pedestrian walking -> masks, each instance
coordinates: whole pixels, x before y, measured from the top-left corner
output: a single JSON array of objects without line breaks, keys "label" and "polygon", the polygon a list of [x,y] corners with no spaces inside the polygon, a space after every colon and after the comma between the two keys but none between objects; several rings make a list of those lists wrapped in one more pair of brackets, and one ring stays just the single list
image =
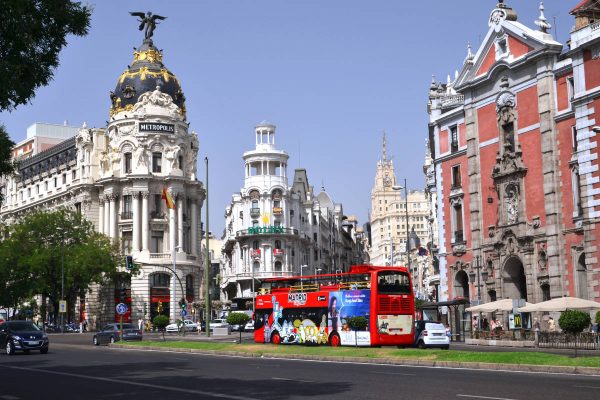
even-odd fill
[{"label": "pedestrian walking", "polygon": [[556,327],[554,319],[551,316],[548,321],[548,327],[550,332],[556,332]]},{"label": "pedestrian walking", "polygon": [[144,322],[142,318],[141,317],[138,321],[138,329],[141,331],[143,331],[144,326]]}]

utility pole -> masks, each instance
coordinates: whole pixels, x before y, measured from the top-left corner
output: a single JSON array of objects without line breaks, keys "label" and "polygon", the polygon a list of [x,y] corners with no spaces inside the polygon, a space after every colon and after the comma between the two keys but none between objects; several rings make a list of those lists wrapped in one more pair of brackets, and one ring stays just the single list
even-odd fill
[{"label": "utility pole", "polygon": [[206,311],[205,315],[206,321],[205,326],[206,332],[206,336],[209,337],[210,335],[210,322],[211,314],[210,291],[210,270],[211,266],[210,262],[209,239],[209,164],[208,157],[205,157],[206,173],[206,190],[205,188],[206,196],[205,200],[206,202],[206,225],[205,229],[206,245],[206,263],[204,275],[205,283],[205,307]]}]

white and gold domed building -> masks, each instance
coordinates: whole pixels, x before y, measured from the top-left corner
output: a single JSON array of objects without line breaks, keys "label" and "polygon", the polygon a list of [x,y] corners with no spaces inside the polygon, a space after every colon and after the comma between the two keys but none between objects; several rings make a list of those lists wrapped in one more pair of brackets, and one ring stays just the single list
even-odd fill
[{"label": "white and gold domed building", "polygon": [[[109,124],[102,128],[89,128],[84,124],[75,135],[41,152],[28,153],[29,158],[23,159],[16,174],[0,181],[0,188],[6,196],[0,208],[0,222],[10,223],[20,216],[35,209],[53,209],[63,206],[77,209],[95,224],[96,229],[120,243],[124,254],[132,255],[135,263],[141,266],[141,273],[117,283],[117,287],[107,285],[95,287],[87,297],[80,299],[79,312],[93,325],[115,321],[115,302],[119,301],[120,290],[126,287],[130,311],[125,320],[150,319],[155,315],[158,305],[174,319],[177,301],[184,296],[189,301],[199,300],[201,287],[200,212],[205,195],[202,183],[197,180],[197,157],[199,146],[197,134],[188,130],[189,124],[186,119],[185,98],[178,80],[162,63],[162,54],[148,37],[134,54],[134,61],[118,79],[115,89],[110,92],[111,103]],[[175,201],[176,209],[167,209],[161,194],[166,188]]]}]

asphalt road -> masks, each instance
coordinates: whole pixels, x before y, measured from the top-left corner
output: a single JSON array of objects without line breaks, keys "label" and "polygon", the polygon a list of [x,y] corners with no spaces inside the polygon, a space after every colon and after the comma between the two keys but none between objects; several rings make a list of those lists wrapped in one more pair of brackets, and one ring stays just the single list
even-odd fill
[{"label": "asphalt road", "polygon": [[600,378],[596,377],[555,374],[540,374],[434,368],[286,360],[282,359],[246,358],[114,349],[91,346],[91,335],[52,336],[49,354],[18,355],[9,357],[0,352],[0,400],[41,399],[199,399],[273,400],[294,399],[479,399],[517,400],[534,399],[598,399],[600,395]]}]

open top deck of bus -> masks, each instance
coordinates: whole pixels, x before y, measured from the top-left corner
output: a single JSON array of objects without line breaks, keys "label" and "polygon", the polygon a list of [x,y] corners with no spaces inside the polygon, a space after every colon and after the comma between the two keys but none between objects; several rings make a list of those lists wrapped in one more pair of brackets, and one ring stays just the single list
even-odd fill
[{"label": "open top deck of bus", "polygon": [[384,271],[388,273],[400,272],[406,276],[406,280],[401,285],[404,292],[410,291],[410,276],[407,268],[402,266],[387,267],[383,267],[366,265],[351,266],[349,272],[338,273],[334,274],[326,274],[273,278],[264,279],[258,293],[262,295],[273,293],[330,291],[371,289],[372,274],[376,272]]}]

